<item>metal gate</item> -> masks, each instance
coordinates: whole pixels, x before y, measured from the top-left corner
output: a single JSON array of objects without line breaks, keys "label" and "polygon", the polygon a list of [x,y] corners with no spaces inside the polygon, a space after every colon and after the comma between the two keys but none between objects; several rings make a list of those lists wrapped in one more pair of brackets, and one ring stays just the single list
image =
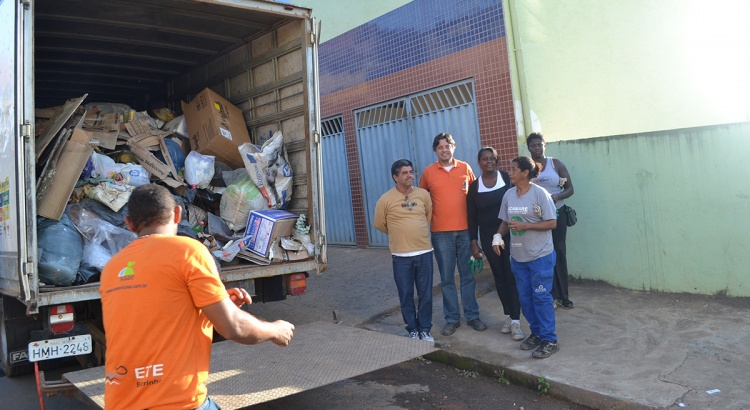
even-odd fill
[{"label": "metal gate", "polygon": [[355,233],[351,190],[346,149],[346,144],[342,116],[326,119],[321,122],[322,130],[322,147],[326,228],[326,238],[328,244],[349,245],[355,245]]},{"label": "metal gate", "polygon": [[468,80],[419,93],[400,99],[355,111],[355,118],[366,214],[369,246],[388,246],[388,240],[386,235],[373,228],[373,218],[375,206],[380,196],[395,185],[390,174],[390,166],[396,160],[402,158],[410,159],[414,164],[417,176],[416,185],[419,181],[419,175],[424,168],[437,160],[431,146],[434,136],[441,132],[448,132],[455,138],[457,146],[454,156],[469,163],[472,167],[476,167],[476,155],[481,146],[472,80]]}]

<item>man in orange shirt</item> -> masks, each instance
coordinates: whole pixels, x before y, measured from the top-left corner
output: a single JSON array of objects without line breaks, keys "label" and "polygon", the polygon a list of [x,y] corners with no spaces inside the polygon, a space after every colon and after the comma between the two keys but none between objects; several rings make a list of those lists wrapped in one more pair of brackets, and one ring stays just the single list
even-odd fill
[{"label": "man in orange shirt", "polygon": [[219,277],[215,261],[204,245],[190,238],[175,236],[182,212],[167,189],[152,183],[135,189],[128,200],[127,225],[139,238],[112,257],[101,274],[100,291],[107,342],[105,396],[106,410],[127,409],[189,409],[212,410],[220,407],[207,396],[206,381],[208,377],[213,328],[226,338],[244,344],[254,344],[270,340],[280,346],[287,346],[293,337],[294,326],[286,321],[265,322],[240,309],[244,303],[252,303],[249,294],[243,289],[235,288],[226,290]]},{"label": "man in orange shirt", "polygon": [[466,197],[470,183],[476,179],[471,168],[467,163],[454,158],[455,142],[449,133],[440,133],[433,139],[433,148],[438,160],[423,171],[419,186],[429,191],[433,204],[433,211],[431,223],[431,239],[441,278],[441,289],[443,297],[443,307],[446,323],[440,334],[447,336],[452,335],[460,325],[460,310],[455,281],[455,271],[458,264],[462,305],[467,324],[477,331],[487,330],[487,326],[481,321],[475,292],[476,282],[468,266],[471,254],[470,237],[468,230],[467,206]]}]

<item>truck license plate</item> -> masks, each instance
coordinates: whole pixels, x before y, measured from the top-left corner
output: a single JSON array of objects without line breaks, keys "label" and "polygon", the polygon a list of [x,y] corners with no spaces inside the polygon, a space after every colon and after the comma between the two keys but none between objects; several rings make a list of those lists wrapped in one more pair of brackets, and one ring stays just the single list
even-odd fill
[{"label": "truck license plate", "polygon": [[79,355],[88,354],[92,352],[92,344],[91,335],[78,335],[64,338],[35,341],[28,344],[28,361],[33,362]]}]

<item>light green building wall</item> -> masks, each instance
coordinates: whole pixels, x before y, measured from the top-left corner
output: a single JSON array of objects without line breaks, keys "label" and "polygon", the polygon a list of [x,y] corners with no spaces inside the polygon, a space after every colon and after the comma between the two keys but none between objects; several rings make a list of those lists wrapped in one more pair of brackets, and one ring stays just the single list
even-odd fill
[{"label": "light green building wall", "polygon": [[634,289],[711,294],[724,292],[732,296],[750,296],[750,183],[750,165],[746,159],[750,148],[750,122],[610,137],[553,142],[548,145],[547,154],[563,159],[570,171],[576,191],[568,203],[577,210],[579,222],[568,230],[568,260],[571,274],[579,277],[603,280],[616,285]]},{"label": "light green building wall", "polygon": [[321,36],[321,43],[326,41],[354,28],[366,23],[376,18],[410,2],[412,0],[383,0],[373,1],[365,0],[361,1],[347,0],[304,0],[304,6],[313,9],[313,16],[322,21]]},{"label": "light green building wall", "polygon": [[602,280],[631,289],[750,296],[750,166],[746,157],[750,150],[750,74],[750,1],[641,0],[621,1],[581,0],[506,0],[511,44],[515,46],[513,70],[519,122],[526,125],[519,133],[520,152],[527,153],[521,137],[532,130],[543,132],[548,141],[547,155],[561,158],[571,172],[576,194],[567,202],[578,211],[579,223],[568,230],[568,263],[572,276]]},{"label": "light green building wall", "polygon": [[746,121],[750,108],[750,2],[743,0],[626,0],[509,0],[517,12],[512,23],[521,32],[518,39],[523,55],[522,67],[527,78],[528,108],[538,119],[538,124],[554,139],[574,139]]}]

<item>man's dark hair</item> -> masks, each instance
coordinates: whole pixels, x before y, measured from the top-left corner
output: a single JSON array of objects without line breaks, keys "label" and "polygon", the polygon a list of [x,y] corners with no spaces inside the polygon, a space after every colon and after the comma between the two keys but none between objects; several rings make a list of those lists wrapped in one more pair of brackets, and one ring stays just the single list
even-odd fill
[{"label": "man's dark hair", "polygon": [[433,143],[432,145],[433,151],[435,151],[440,142],[440,140],[444,139],[448,142],[447,143],[455,147],[456,143],[451,134],[443,132],[434,137]]},{"label": "man's dark hair", "polygon": [[155,225],[165,224],[169,223],[172,217],[172,212],[176,206],[174,198],[168,189],[162,186],[154,184],[146,184],[134,189],[128,201],[128,217],[133,225],[136,229],[136,233],[145,228]]},{"label": "man's dark hair", "polygon": [[400,172],[402,167],[407,166],[412,167],[413,170],[413,165],[411,161],[407,159],[399,159],[394,162],[391,167],[391,171],[392,177],[397,176]]}]

